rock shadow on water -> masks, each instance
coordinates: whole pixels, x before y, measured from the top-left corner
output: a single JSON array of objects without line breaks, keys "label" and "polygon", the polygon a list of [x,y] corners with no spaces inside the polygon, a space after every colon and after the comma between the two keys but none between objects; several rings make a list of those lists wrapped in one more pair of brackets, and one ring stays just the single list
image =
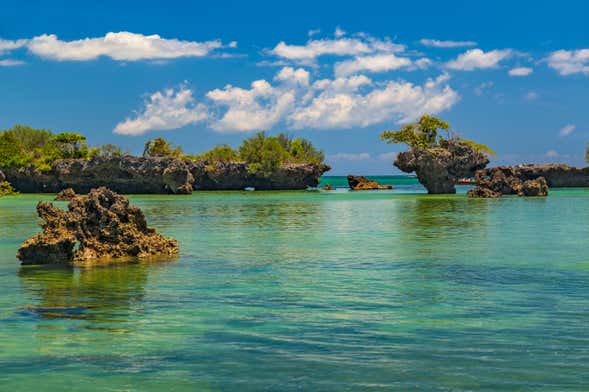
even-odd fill
[{"label": "rock shadow on water", "polygon": [[31,295],[33,302],[21,309],[21,313],[39,320],[56,320],[63,319],[86,321],[85,328],[103,330],[114,332],[128,332],[130,323],[143,308],[142,304],[145,296],[145,287],[151,270],[175,261],[170,258],[158,257],[145,260],[104,265],[100,263],[95,266],[86,266],[81,268],[62,265],[21,266],[18,273],[22,287]]}]

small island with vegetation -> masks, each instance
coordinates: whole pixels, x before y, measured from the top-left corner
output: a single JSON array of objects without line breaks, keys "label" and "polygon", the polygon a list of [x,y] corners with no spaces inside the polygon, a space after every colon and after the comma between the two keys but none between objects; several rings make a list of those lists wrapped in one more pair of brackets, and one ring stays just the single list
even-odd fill
[{"label": "small island with vegetation", "polygon": [[84,136],[78,133],[54,133],[50,131],[17,125],[11,129],[0,132],[0,191],[4,193],[18,192],[29,193],[56,193],[69,187],[78,193],[87,193],[94,188],[106,186],[114,191],[129,194],[190,193],[194,190],[242,190],[249,187],[259,190],[294,190],[317,186],[321,175],[330,169],[324,162],[324,153],[316,148],[306,139],[289,137],[283,133],[273,137],[261,132],[245,140],[237,150],[227,145],[220,145],[200,155],[186,154],[182,148],[160,138],[147,141],[142,156],[134,156],[111,144],[93,148],[89,147]]}]

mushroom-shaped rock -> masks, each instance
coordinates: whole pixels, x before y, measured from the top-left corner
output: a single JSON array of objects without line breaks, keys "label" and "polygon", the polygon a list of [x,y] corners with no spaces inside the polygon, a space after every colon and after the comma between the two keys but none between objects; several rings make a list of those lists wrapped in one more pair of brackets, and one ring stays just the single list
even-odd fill
[{"label": "mushroom-shaped rock", "polygon": [[347,178],[349,186],[352,190],[375,190],[388,189],[392,189],[392,185],[382,185],[373,180],[368,180],[365,176],[360,176],[348,175]]},{"label": "mushroom-shaped rock", "polygon": [[178,241],[165,237],[152,228],[148,227],[142,211],[137,207],[129,205],[129,199],[103,187],[91,190],[87,197],[76,196],[69,204],[67,213],[47,202],[40,202],[37,207],[37,211],[42,221],[43,232],[25,241],[18,250],[17,256],[23,264],[82,264],[94,259],[105,259],[129,257],[146,257],[154,255],[176,255],[179,249]]},{"label": "mushroom-shaped rock", "polygon": [[395,160],[394,165],[404,172],[410,173],[415,172],[420,182],[430,194],[449,194],[456,193],[455,183],[458,178],[471,178],[477,170],[483,169],[490,161],[485,154],[459,139],[441,140],[439,146],[426,148],[414,147],[408,151],[400,153]]}]

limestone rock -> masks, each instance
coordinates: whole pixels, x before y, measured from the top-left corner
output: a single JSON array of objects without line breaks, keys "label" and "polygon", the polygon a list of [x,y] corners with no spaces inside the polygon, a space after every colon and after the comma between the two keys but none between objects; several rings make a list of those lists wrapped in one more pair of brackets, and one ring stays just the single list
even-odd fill
[{"label": "limestone rock", "polygon": [[493,194],[506,195],[533,196],[546,196],[548,193],[548,185],[546,179],[542,177],[531,179],[522,179],[521,174],[516,168],[509,166],[501,166],[478,171],[476,174],[477,187],[467,193],[469,197],[488,197]]},{"label": "limestone rock", "polygon": [[392,185],[382,185],[372,180],[368,180],[365,176],[360,176],[348,175],[347,178],[349,185],[352,190],[375,190],[388,189],[392,189]]},{"label": "limestone rock", "polygon": [[477,170],[483,169],[490,161],[484,153],[474,149],[467,144],[457,139],[442,140],[439,147],[425,148],[412,148],[408,151],[398,154],[394,164],[401,170],[408,173],[415,172],[420,182],[430,194],[449,194],[456,193],[455,183],[458,178],[471,178]]},{"label": "limestone rock", "polygon": [[77,196],[75,192],[72,188],[67,188],[63,190],[59,192],[58,192],[54,200],[59,201],[70,201]]},{"label": "limestone rock", "polygon": [[37,207],[37,212],[42,221],[41,226],[44,231],[25,241],[18,250],[17,256],[23,264],[83,264],[95,259],[105,259],[129,257],[145,257],[153,255],[176,255],[179,249],[177,240],[164,237],[153,228],[148,227],[142,211],[137,207],[130,205],[128,199],[106,188],[102,187],[90,191],[87,197],[76,196],[69,204],[67,213],[47,202],[40,202]]},{"label": "limestone rock", "polygon": [[546,179],[543,177],[538,177],[537,179],[524,181],[518,188],[518,196],[548,196],[548,187]]}]

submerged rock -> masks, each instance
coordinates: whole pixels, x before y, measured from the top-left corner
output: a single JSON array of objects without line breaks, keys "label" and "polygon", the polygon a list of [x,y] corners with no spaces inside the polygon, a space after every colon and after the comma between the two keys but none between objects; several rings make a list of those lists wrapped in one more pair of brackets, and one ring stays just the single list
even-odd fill
[{"label": "submerged rock", "polygon": [[326,191],[336,190],[335,189],[335,187],[330,185],[331,184],[326,184],[322,189]]},{"label": "submerged rock", "polygon": [[484,168],[489,162],[488,156],[456,138],[450,140],[442,140],[439,147],[423,148],[412,148],[408,151],[398,154],[395,160],[394,165],[404,172],[410,173],[415,172],[420,182],[430,194],[451,194],[456,193],[455,185],[456,179],[473,177],[476,171]]},{"label": "submerged rock", "polygon": [[72,188],[67,188],[63,190],[59,192],[58,192],[54,200],[59,201],[70,201],[77,196],[75,192]]},{"label": "submerged rock", "polygon": [[18,250],[17,256],[23,264],[82,264],[94,259],[106,259],[128,257],[145,257],[155,255],[174,255],[178,253],[179,247],[177,240],[165,237],[152,228],[148,227],[143,213],[138,207],[129,205],[129,199],[103,187],[90,191],[87,197],[76,196],[69,204],[67,213],[48,202],[39,202],[37,208],[38,215],[42,220],[41,226],[44,231],[25,241]]},{"label": "submerged rock", "polygon": [[392,189],[392,185],[382,185],[372,180],[368,180],[365,176],[360,176],[348,175],[347,178],[349,185],[352,190],[375,190],[388,189]]}]

